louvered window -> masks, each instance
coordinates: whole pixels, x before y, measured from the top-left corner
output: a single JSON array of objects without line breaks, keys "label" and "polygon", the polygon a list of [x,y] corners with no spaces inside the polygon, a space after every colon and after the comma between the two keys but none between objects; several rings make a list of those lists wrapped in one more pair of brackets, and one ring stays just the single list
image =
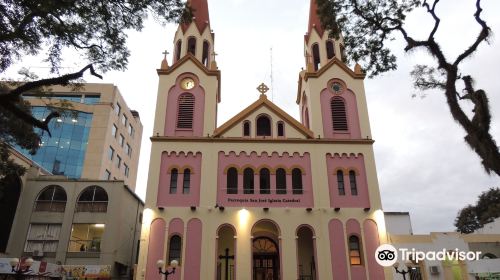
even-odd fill
[{"label": "louvered window", "polygon": [[348,131],[347,116],[347,114],[345,104],[343,99],[338,97],[334,97],[330,102],[331,110],[332,123],[332,127],[334,131]]},{"label": "louvered window", "polygon": [[193,127],[193,123],[194,109],[195,99],[193,95],[191,94],[182,94],[179,98],[178,106],[177,124],[177,128],[186,129],[192,129]]}]

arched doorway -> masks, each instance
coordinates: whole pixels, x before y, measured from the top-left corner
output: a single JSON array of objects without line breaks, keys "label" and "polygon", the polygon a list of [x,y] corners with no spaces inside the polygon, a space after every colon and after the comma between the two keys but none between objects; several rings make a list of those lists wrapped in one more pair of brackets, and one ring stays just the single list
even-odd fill
[{"label": "arched doorway", "polygon": [[252,253],[253,275],[253,280],[280,280],[281,271],[280,270],[280,251],[278,239],[279,235],[279,231],[276,225],[270,221],[260,221],[253,227],[252,232],[253,239],[252,240]]},{"label": "arched doorway", "polygon": [[0,219],[0,252],[5,252],[8,244],[9,238],[11,232],[12,226],[21,192],[21,181],[19,177],[14,175],[10,175],[0,180],[0,213],[2,213],[2,219]]}]

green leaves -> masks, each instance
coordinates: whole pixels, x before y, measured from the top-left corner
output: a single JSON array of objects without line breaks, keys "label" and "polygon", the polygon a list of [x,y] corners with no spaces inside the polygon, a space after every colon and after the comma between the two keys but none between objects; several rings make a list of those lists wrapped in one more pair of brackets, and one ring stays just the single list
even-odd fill
[{"label": "green leaves", "polygon": [[145,19],[150,14],[163,22],[186,20],[185,15],[189,13],[182,2],[177,0],[47,0],[45,1],[1,1],[0,6],[0,72],[4,71],[24,54],[37,55],[47,46],[46,60],[49,64],[53,73],[57,73],[62,59],[62,51],[66,48],[71,48],[83,54],[86,60],[85,64],[91,63],[102,72],[113,70],[126,70],[130,53],[126,45],[127,36],[125,32],[130,29],[141,30]]},{"label": "green leaves", "polygon": [[485,192],[480,195],[476,205],[470,205],[460,210],[455,221],[455,225],[458,232],[465,233],[471,233],[478,229],[482,227],[486,224],[494,221],[494,219],[500,217],[500,188],[492,188]]}]

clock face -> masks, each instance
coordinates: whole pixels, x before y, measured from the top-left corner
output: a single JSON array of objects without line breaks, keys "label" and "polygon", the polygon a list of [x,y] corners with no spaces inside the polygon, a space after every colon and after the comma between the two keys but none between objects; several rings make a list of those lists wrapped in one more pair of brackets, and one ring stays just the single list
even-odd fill
[{"label": "clock face", "polygon": [[186,78],[181,81],[181,88],[185,90],[189,90],[194,88],[195,86],[195,81],[193,79],[189,78]]},{"label": "clock face", "polygon": [[331,88],[333,92],[338,94],[342,92],[343,90],[343,85],[338,82],[334,82],[333,84],[332,82]]}]

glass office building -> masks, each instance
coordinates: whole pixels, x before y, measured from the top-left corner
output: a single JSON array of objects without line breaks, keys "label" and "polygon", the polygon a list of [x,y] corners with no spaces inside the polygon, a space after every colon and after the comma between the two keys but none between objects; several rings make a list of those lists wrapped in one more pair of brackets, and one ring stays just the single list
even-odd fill
[{"label": "glass office building", "polygon": [[[63,175],[72,178],[81,178],[85,155],[88,143],[88,139],[93,117],[92,113],[87,113],[76,111],[66,112],[62,118],[53,119],[48,126],[53,137],[49,137],[48,133],[37,129],[37,132],[41,134],[41,142],[40,147],[35,155],[30,155],[28,151],[17,147],[24,155],[37,163],[47,170],[55,175]],[[32,107],[32,113],[35,118],[42,120],[50,113],[50,109],[46,107]]]}]

